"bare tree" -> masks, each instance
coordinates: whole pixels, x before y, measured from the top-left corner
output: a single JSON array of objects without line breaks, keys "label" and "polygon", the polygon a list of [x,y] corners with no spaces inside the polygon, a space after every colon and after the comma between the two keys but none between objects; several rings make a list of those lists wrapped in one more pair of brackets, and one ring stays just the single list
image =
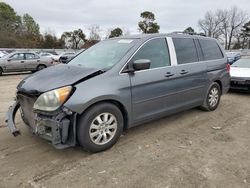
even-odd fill
[{"label": "bare tree", "polygon": [[240,30],[245,22],[247,21],[247,13],[239,9],[235,6],[236,7],[232,7],[229,12],[229,25],[228,34],[229,32],[228,39],[228,45],[226,49],[230,49],[233,37],[236,37],[240,32]]},{"label": "bare tree", "polygon": [[222,22],[220,12],[218,9],[215,13],[210,11],[206,12],[204,18],[198,21],[198,25],[202,30],[206,36],[215,38],[219,38],[219,37],[221,33],[220,29],[220,25]]},{"label": "bare tree", "polygon": [[101,40],[100,32],[101,32],[100,26],[96,25],[94,25],[89,28],[90,32],[89,37],[89,41],[97,40]]},{"label": "bare tree", "polygon": [[197,22],[199,26],[205,34],[206,36],[211,37],[218,39],[220,39],[224,42],[225,46],[225,49],[229,49],[231,48],[233,39],[236,39],[240,32],[240,30],[247,19],[247,13],[235,6],[228,10],[226,10],[218,9],[218,10],[214,12],[210,11],[206,12],[205,17]]}]

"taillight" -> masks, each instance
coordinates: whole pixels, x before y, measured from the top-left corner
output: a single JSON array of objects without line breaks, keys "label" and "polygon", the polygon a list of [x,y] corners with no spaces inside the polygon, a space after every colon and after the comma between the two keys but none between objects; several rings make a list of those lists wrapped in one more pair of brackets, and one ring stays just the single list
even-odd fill
[{"label": "taillight", "polygon": [[226,67],[228,72],[230,72],[230,69],[231,67],[229,63],[228,62]]}]

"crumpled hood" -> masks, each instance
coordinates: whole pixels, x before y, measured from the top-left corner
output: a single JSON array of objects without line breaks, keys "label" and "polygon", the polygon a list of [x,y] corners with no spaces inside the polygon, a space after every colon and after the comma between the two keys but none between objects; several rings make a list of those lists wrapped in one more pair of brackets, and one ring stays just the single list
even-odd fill
[{"label": "crumpled hood", "polygon": [[21,81],[17,87],[18,92],[23,92],[29,94],[38,94],[51,90],[65,86],[71,85],[83,79],[86,79],[95,73],[98,73],[100,70],[92,68],[87,68],[76,65],[62,64],[58,64],[60,65],[53,66],[40,71],[27,77],[23,80]]}]

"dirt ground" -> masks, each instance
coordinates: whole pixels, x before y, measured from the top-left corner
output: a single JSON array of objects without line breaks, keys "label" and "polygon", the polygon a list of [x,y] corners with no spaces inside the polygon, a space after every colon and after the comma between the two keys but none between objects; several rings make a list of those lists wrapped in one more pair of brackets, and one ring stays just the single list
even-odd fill
[{"label": "dirt ground", "polygon": [[58,150],[44,140],[32,135],[18,116],[17,123],[22,132],[21,136],[13,137],[4,123],[6,111],[13,100],[16,84],[28,74],[10,75],[0,77],[0,187],[71,187],[157,187],[161,188],[184,187],[224,187],[229,188],[250,187],[250,94],[230,93],[223,96],[219,108],[214,112],[203,112],[198,109],[194,109],[136,127],[125,132],[116,145],[107,151],[96,154],[90,154],[77,147],[64,150]]}]

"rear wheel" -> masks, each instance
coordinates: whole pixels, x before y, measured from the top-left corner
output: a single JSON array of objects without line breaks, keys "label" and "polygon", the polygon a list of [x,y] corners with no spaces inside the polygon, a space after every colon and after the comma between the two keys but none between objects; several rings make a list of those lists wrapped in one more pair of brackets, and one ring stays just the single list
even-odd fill
[{"label": "rear wheel", "polygon": [[203,105],[201,107],[203,110],[208,111],[214,111],[218,106],[220,101],[221,93],[221,89],[218,83],[215,82],[211,84],[209,89],[205,100]]},{"label": "rear wheel", "polygon": [[37,67],[37,71],[39,71],[46,68],[46,66],[44,65],[38,65]]},{"label": "rear wheel", "polygon": [[117,141],[122,133],[123,127],[123,116],[121,112],[118,107],[110,103],[100,103],[95,105],[88,110],[79,118],[79,122],[77,132],[77,136],[79,144],[86,150],[92,152],[99,152],[108,149],[114,145]]},{"label": "rear wheel", "polygon": [[0,77],[2,75],[3,71],[1,67],[0,68]]}]

